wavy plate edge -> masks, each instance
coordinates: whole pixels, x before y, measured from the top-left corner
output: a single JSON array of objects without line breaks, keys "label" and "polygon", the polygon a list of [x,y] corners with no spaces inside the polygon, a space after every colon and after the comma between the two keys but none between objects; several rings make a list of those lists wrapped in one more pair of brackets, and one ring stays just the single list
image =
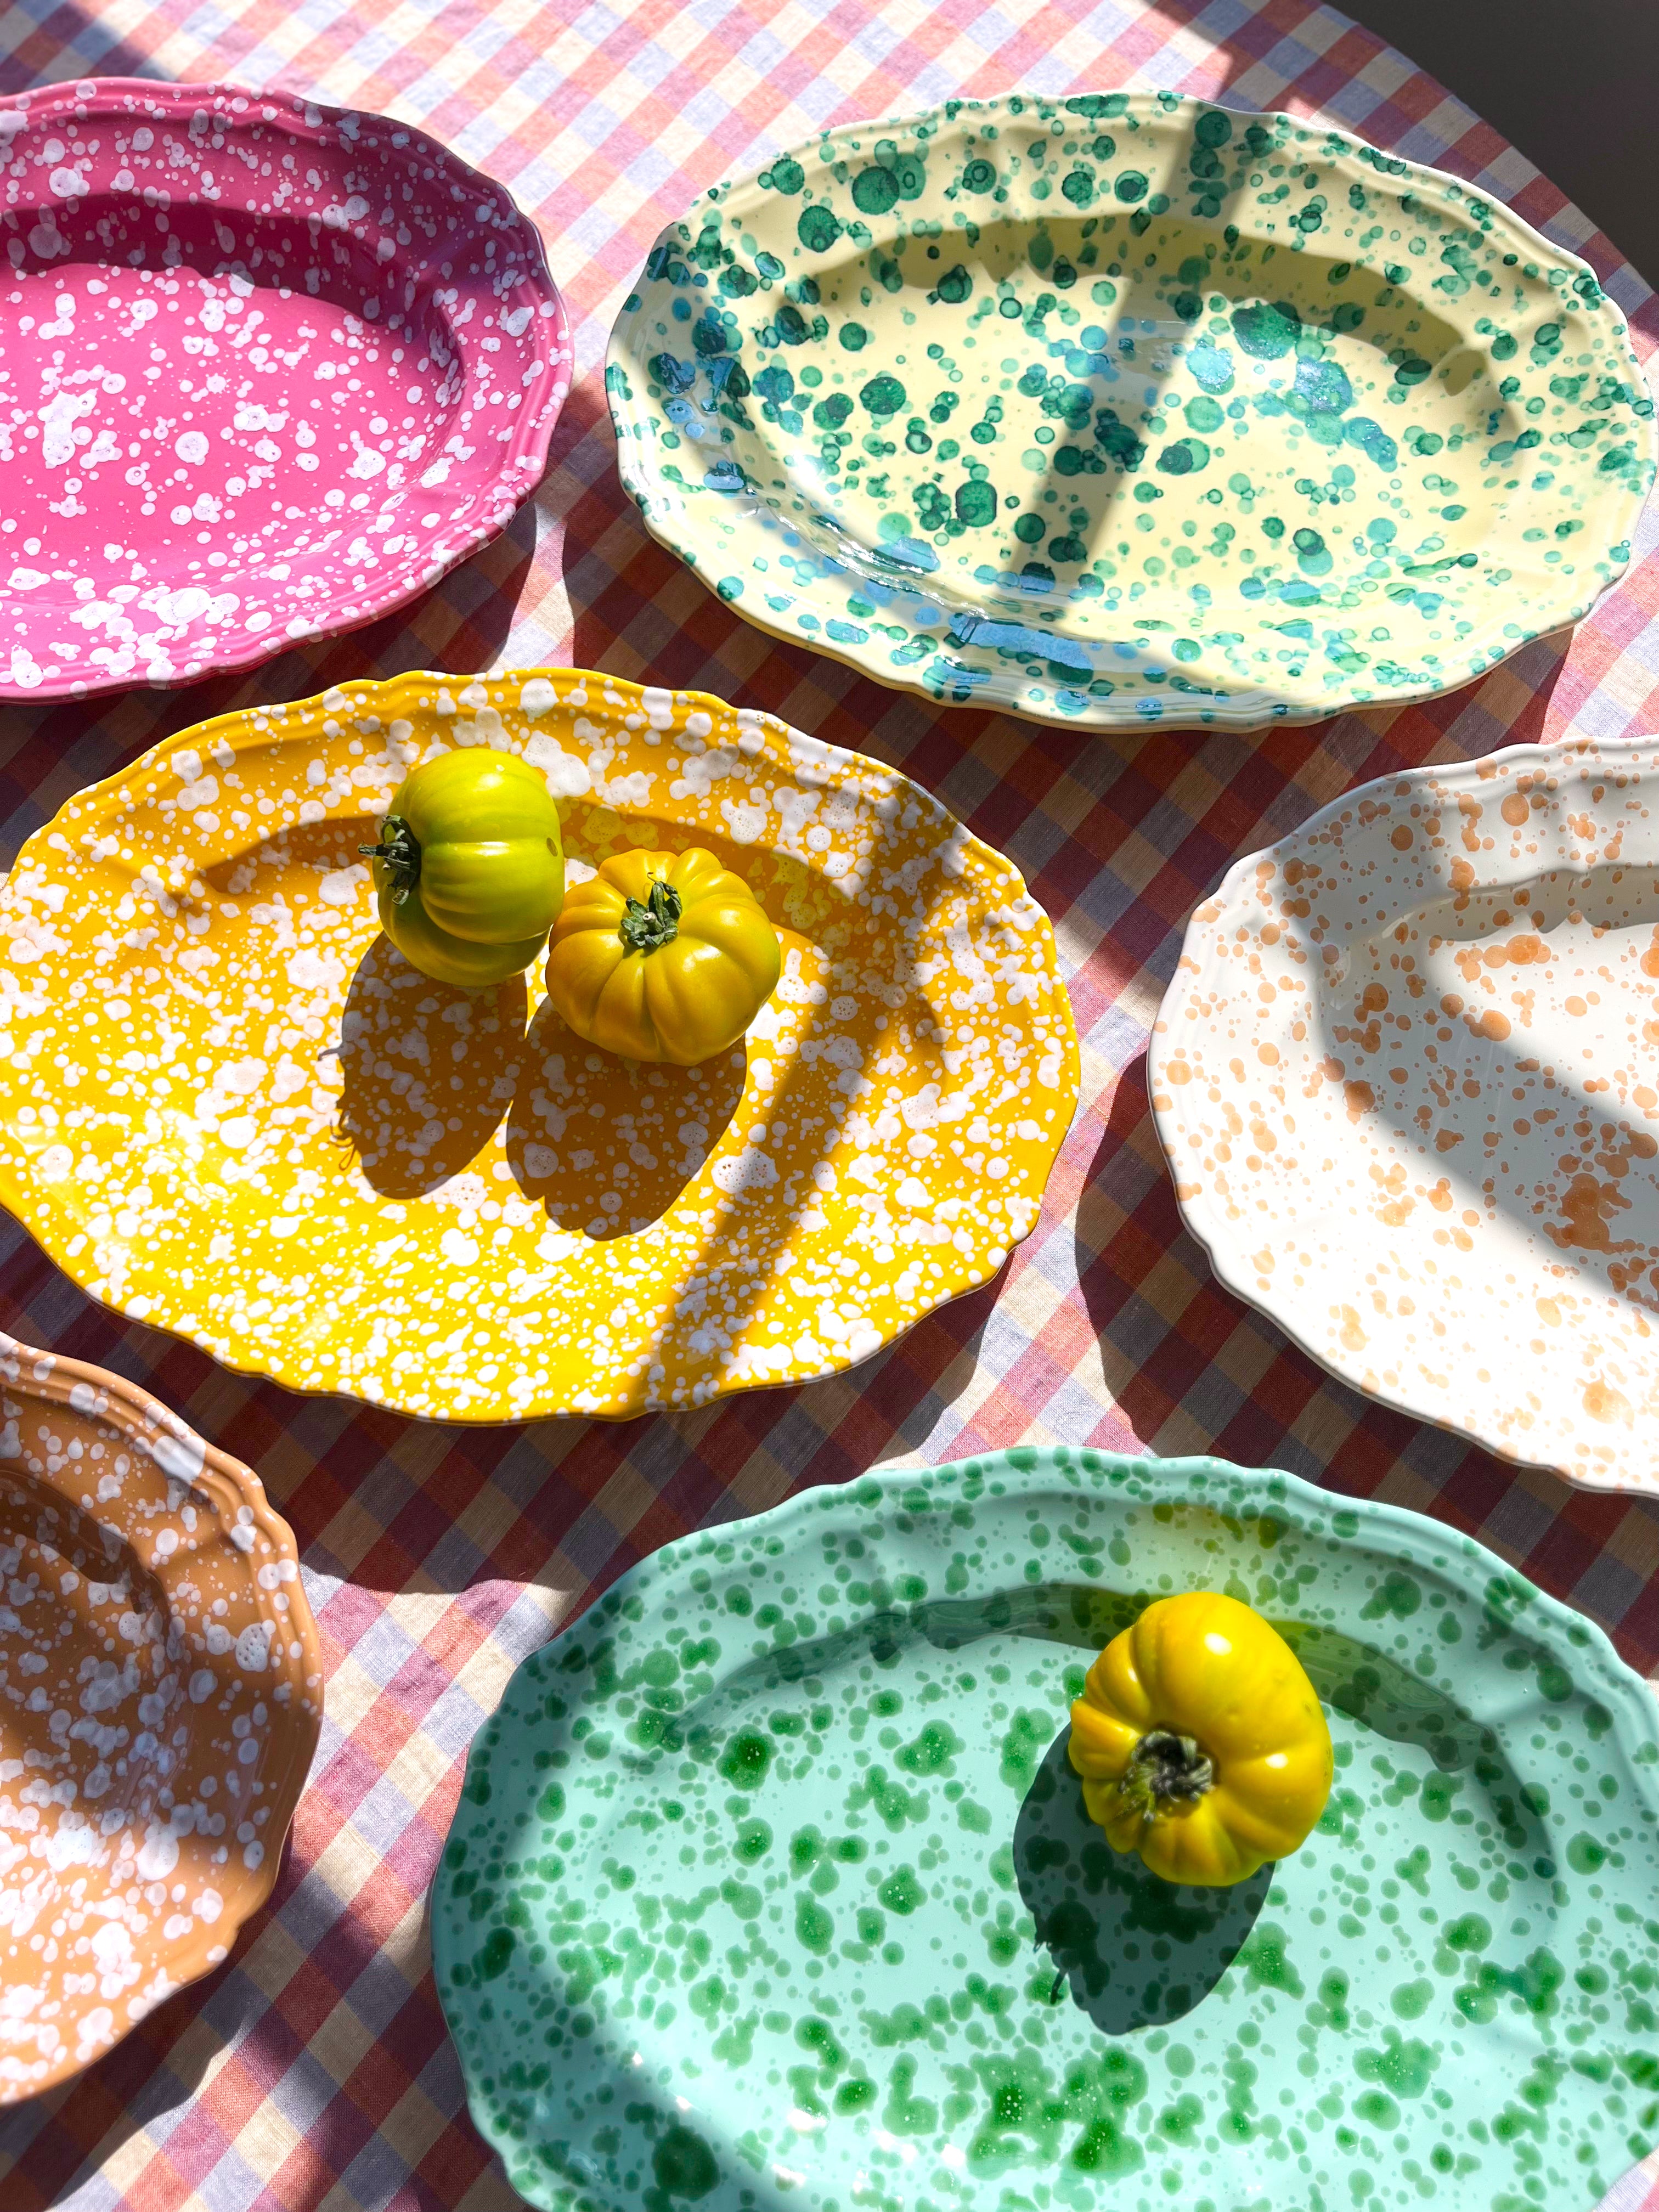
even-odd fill
[{"label": "wavy plate edge", "polygon": [[1554,1459],[1528,1456],[1472,1424],[1424,1409],[1410,1394],[1364,1385],[1279,1308],[1264,1303],[1231,1238],[1204,1200],[1183,1198],[1174,1167],[1175,1133],[1184,1127],[1176,1101],[1182,1088],[1163,1080],[1164,1056],[1171,1049],[1167,1012],[1194,981],[1209,976],[1211,964],[1197,963],[1192,948],[1217,925],[1199,921],[1204,908],[1221,905],[1261,860],[1348,810],[1375,789],[1434,780],[1449,784],[1480,781],[1483,769],[1519,774],[1528,767],[1547,768],[1567,760],[1614,760],[1655,744],[1653,738],[1586,738],[1555,744],[1530,743],[1505,747],[1473,760],[1431,764],[1376,778],[1342,793],[1310,814],[1285,837],[1237,860],[1188,918],[1175,974],[1160,1003],[1147,1043],[1148,1089],[1154,1125],[1184,1226],[1200,1244],[1217,1279],[1238,1300],[1265,1317],[1322,1369],[1358,1395],[1478,1446],[1511,1468],[1540,1469],[1583,1492],[1638,1497],[1659,1495],[1659,1480],[1644,1489],[1575,1472]]},{"label": "wavy plate edge", "polygon": [[[1659,410],[1647,418],[1647,474],[1642,490],[1632,499],[1625,560],[1589,597],[1547,617],[1530,635],[1495,653],[1478,674],[1370,700],[1329,693],[1322,705],[1267,712],[1243,702],[1152,715],[1132,705],[1091,700],[1090,710],[1073,715],[1045,712],[1006,696],[1016,677],[998,669],[969,701],[945,700],[902,672],[877,668],[871,655],[843,646],[822,633],[811,641],[745,605],[738,609],[744,622],[784,642],[837,661],[881,685],[939,708],[958,705],[1003,713],[1041,726],[1093,731],[1212,729],[1241,730],[1308,726],[1346,712],[1394,712],[1479,684],[1540,638],[1571,630],[1594,614],[1623,583],[1634,557],[1634,532],[1659,470]],[[604,387],[617,442],[620,480],[650,535],[686,567],[711,596],[720,596],[698,562],[699,538],[691,527],[676,532],[666,525],[663,509],[685,515],[685,503],[665,495],[657,477],[638,466],[623,432],[629,419],[611,388],[611,368],[623,360],[624,330],[643,309],[622,307],[606,343]],[[1534,247],[1557,264],[1589,277],[1612,311],[1638,385],[1650,389],[1643,364],[1635,354],[1627,317],[1582,257],[1559,245],[1492,193],[1478,193],[1526,246]],[[792,143],[764,162],[810,152],[855,132],[897,134],[942,115],[947,104],[956,112],[988,112],[1006,105],[1006,95],[988,100],[963,100],[877,119],[860,119]],[[1282,120],[1302,131],[1314,126],[1314,119],[1182,94],[1193,106],[1219,107],[1243,121]],[[1327,140],[1342,143],[1336,162],[1363,166],[1364,153],[1382,150],[1340,125],[1318,125]],[[1479,191],[1449,171],[1395,155],[1437,192]],[[759,173],[747,170],[708,189],[725,191]],[[675,242],[678,223],[661,229],[652,247]],[[1129,94],[1130,101],[1154,105],[1160,94]],[[692,201],[683,222],[709,194],[707,190]],[[627,296],[639,296],[643,264]]]},{"label": "wavy plate edge", "polygon": [[[193,1922],[194,1936],[169,1961],[173,1985],[163,2002],[222,1966],[245,1927],[264,1908],[274,1889],[322,1732],[324,1670],[319,1636],[304,1587],[297,1540],[288,1521],[273,1508],[254,1470],[202,1437],[161,1401],[112,1371],[35,1347],[0,1329],[0,1389],[40,1402],[70,1407],[83,1416],[106,1420],[156,1466],[165,1478],[196,1487],[210,1500],[227,1540],[237,1516],[226,1504],[246,1508],[278,1559],[292,1562],[295,1571],[281,1634],[271,1644],[292,1719],[274,1767],[261,1775],[280,1814],[275,1840],[242,1890],[242,1903],[227,1911],[224,1927]],[[97,2064],[143,2023],[137,2018],[90,2061],[77,2061],[70,2045],[66,2059],[19,2100],[0,2095],[0,2107],[42,2095]],[[71,1504],[78,1504],[53,1474],[37,1478]],[[173,1447],[179,1463],[170,1467],[159,1448]],[[302,1646],[297,1662],[286,1650],[294,1642]]]},{"label": "wavy plate edge", "polygon": [[[1649,1685],[1623,1660],[1601,1625],[1540,1589],[1476,1538],[1407,1506],[1331,1492],[1281,1468],[1251,1468],[1203,1454],[1169,1459],[1052,1445],[1010,1448],[933,1467],[879,1466],[843,1485],[803,1489],[766,1511],[675,1538],[629,1569],[513,1671],[494,1713],[484,1717],[470,1743],[461,1787],[445,1843],[460,1818],[480,1746],[531,1662],[542,1663],[580,1628],[596,1606],[623,1601],[690,1564],[709,1535],[728,1536],[732,1526],[767,1529],[784,1540],[795,1523],[834,1510],[840,1500],[881,1505],[914,1486],[936,1492],[971,1474],[1008,1477],[1008,1487],[1030,1498],[1038,1481],[1077,1469],[1121,1481],[1135,1474],[1169,1487],[1158,1502],[1249,1513],[1289,1511],[1306,1534],[1354,1542],[1335,1528],[1341,1516],[1376,1523],[1388,1535],[1378,1553],[1466,1586],[1472,1601],[1485,1602],[1493,1580],[1498,1581],[1547,1643],[1571,1650],[1568,1670],[1594,1668],[1599,1694],[1613,1716],[1615,1739],[1633,1770],[1659,1768],[1659,1705]],[[513,2145],[489,2119],[483,2099],[473,2097],[467,2048],[456,2031],[444,1993],[450,1972],[445,1852],[441,1850],[427,1897],[434,1971],[440,2006],[460,2067],[470,2117],[506,2172]],[[576,2190],[529,2200],[547,2212],[617,2212],[611,2201]]]},{"label": "wavy plate edge", "polygon": [[[736,713],[731,703],[712,693],[651,687],[599,671],[535,665],[498,669],[483,676],[418,670],[383,679],[350,679],[298,701],[228,710],[159,740],[126,765],[76,793],[24,842],[8,877],[0,873],[0,892],[53,833],[65,806],[118,794],[128,781],[162,764],[174,750],[210,749],[211,733],[247,725],[257,714],[311,714],[319,725],[360,700],[369,712],[384,704],[388,722],[394,717],[392,702],[406,688],[426,686],[460,696],[475,682],[521,685],[539,678],[553,682],[588,680],[629,696],[644,718],[647,692],[684,702],[687,712]],[[196,1347],[229,1372],[273,1383],[303,1398],[374,1406],[403,1419],[428,1425],[477,1427],[513,1425],[540,1419],[623,1421],[698,1410],[652,1404],[638,1388],[626,1406],[598,1413],[567,1405],[527,1413],[418,1413],[384,1399],[318,1389],[259,1364],[227,1358],[198,1339],[147,1316],[141,1322]],[[756,1376],[721,1389],[699,1403],[713,1404],[761,1389],[797,1387],[832,1378],[879,1359],[930,1316],[991,1284],[1042,1218],[1041,1196],[1026,1231],[1001,1248],[981,1247],[974,1277],[941,1299],[921,1307],[871,1352],[830,1360],[810,1373]],[[1046,910],[1041,908],[1047,935],[1046,966],[1050,1000],[1064,1027],[1066,1048],[1053,1143],[1041,1187],[1045,1191],[1081,1105],[1081,1052],[1070,992],[1060,967],[1057,936]],[[898,768],[806,734],[769,711],[760,720],[787,744],[802,744],[834,770],[841,762],[867,760],[955,825],[966,849],[984,854],[1024,889],[1024,878],[1014,861],[972,832],[945,803]],[[23,1200],[27,1182],[0,1151],[0,1202],[56,1267],[90,1298],[66,1249],[68,1240],[41,1233]],[[99,1305],[128,1321],[139,1318],[96,1298]]]},{"label": "wavy plate edge", "polygon": [[195,673],[154,684],[125,677],[46,680],[30,690],[0,672],[0,702],[43,705],[116,693],[179,690],[218,676],[246,672],[294,648],[343,635],[395,613],[427,592],[503,531],[545,475],[554,433],[574,380],[574,358],[568,310],[549,265],[540,227],[507,187],[428,131],[379,111],[332,105],[275,86],[262,91],[229,78],[187,82],[101,75],[0,94],[0,116],[50,117],[100,95],[129,94],[168,108],[196,107],[218,98],[288,109],[295,137],[315,139],[324,125],[348,115],[365,116],[408,134],[410,144],[456,171],[483,196],[503,204],[532,247],[528,282],[552,307],[551,316],[533,318],[540,374],[520,411],[490,485],[479,490],[461,514],[455,542],[398,558],[380,572],[384,586],[361,611],[325,618],[301,635],[241,634],[211,653]]}]

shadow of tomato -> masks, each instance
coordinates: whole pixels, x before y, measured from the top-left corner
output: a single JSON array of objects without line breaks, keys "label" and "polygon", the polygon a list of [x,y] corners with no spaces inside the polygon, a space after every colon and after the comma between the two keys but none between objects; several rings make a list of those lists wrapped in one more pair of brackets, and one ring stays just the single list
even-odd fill
[{"label": "shadow of tomato", "polygon": [[526,1044],[526,987],[523,975],[476,993],[432,981],[413,968],[382,934],[372,942],[353,975],[343,1014],[339,1057],[343,1084],[337,1115],[338,1133],[356,1152],[364,1179],[384,1196],[405,1200],[428,1194],[468,1167],[491,1139],[513,1101]]},{"label": "shadow of tomato", "polygon": [[1054,2002],[1067,1987],[1073,2002],[1106,2034],[1119,2036],[1180,2020],[1203,2002],[1243,1948],[1266,1900],[1275,1869],[1270,1864],[1234,1887],[1209,1889],[1168,1883],[1150,1871],[1137,1856],[1115,1852],[1085,1810],[1079,1778],[1069,1763],[1069,1725],[1048,1749],[1018,1814],[1013,1845],[1014,1865],[1022,1898],[1034,1919],[1037,1943],[1048,1948],[1055,1967]]},{"label": "shadow of tomato", "polygon": [[601,1240],[641,1231],[663,1216],[700,1172],[731,1121],[743,1094],[747,1062],[743,1042],[696,1067],[632,1062],[594,1047],[572,1032],[549,1003],[544,1003],[529,1028],[506,1133],[506,1152],[520,1188],[543,1205],[556,1225]]}]

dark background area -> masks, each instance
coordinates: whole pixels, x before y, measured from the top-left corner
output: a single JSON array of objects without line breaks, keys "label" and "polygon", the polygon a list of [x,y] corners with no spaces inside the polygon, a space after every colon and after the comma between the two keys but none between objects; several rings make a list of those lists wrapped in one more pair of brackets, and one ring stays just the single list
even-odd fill
[{"label": "dark background area", "polygon": [[1618,246],[1650,285],[1659,288],[1659,0],[1335,0],[1344,11],[1428,72],[1522,151]]}]

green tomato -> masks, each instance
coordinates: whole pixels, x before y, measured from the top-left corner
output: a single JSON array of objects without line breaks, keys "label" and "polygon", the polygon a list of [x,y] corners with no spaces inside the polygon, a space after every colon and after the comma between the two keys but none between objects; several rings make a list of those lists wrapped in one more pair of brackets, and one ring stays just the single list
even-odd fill
[{"label": "green tomato", "polygon": [[495,985],[527,969],[546,948],[544,934],[489,946],[439,929],[415,896],[398,907],[388,892],[381,892],[377,902],[384,933],[410,963],[432,980],[474,990]]},{"label": "green tomato", "polygon": [[563,902],[564,870],[558,811],[541,774],[514,756],[475,746],[450,751],[414,770],[396,793],[371,856],[381,927],[412,964],[438,981],[480,988],[522,970],[536,958]]}]

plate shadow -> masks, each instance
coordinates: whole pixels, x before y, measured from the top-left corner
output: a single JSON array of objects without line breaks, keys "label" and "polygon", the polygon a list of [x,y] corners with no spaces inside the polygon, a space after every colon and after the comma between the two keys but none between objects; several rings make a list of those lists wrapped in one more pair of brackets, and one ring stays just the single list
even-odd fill
[{"label": "plate shadow", "polygon": [[1243,1948],[1265,1903],[1275,1869],[1270,1863],[1243,1884],[1217,1890],[1167,1884],[1135,1857],[1114,1850],[1085,1808],[1080,1779],[1069,1764],[1069,1723],[1047,1752],[1018,1814],[1012,1855],[1020,1893],[1036,1923],[1037,1943],[1049,1950],[1056,1970],[1055,2002],[1063,1980],[1073,2002],[1108,2036],[1177,2022],[1202,2002]]}]

